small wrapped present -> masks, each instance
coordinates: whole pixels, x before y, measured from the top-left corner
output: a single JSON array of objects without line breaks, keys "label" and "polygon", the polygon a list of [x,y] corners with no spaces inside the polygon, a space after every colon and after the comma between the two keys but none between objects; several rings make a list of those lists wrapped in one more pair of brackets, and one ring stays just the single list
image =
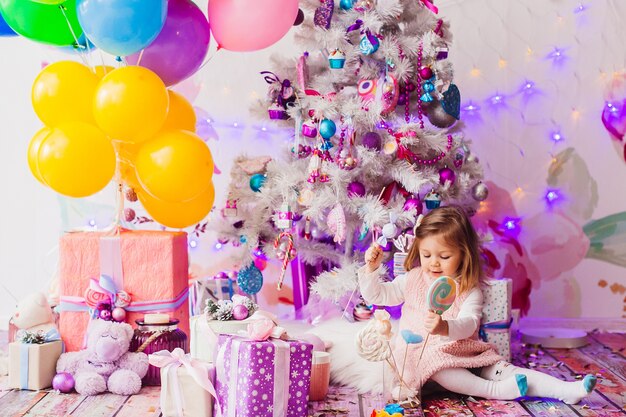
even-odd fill
[{"label": "small wrapped present", "polygon": [[267,312],[261,311],[256,311],[253,315],[243,320],[221,320],[211,319],[210,315],[204,314],[191,317],[190,322],[191,331],[190,338],[190,353],[193,358],[208,362],[213,362],[215,355],[215,350],[217,343],[218,336],[221,334],[233,335],[238,334],[245,334],[249,324],[256,320],[265,319],[269,319],[276,322],[276,317]]},{"label": "small wrapped present", "polygon": [[211,300],[215,302],[221,300],[230,300],[236,292],[236,284],[228,277],[221,278],[215,277],[206,277],[194,280],[190,289],[190,312],[192,316],[203,314],[207,301]]},{"label": "small wrapped present", "polygon": [[56,364],[63,350],[63,345],[60,339],[60,335],[56,329],[52,329],[46,333],[41,332],[36,334],[22,331],[18,331],[17,342],[9,343],[9,388],[14,388],[26,390],[38,390],[47,388],[51,386],[52,380],[56,373]]},{"label": "small wrapped present", "polygon": [[181,329],[188,335],[189,331],[187,234],[182,232],[148,231],[123,231],[112,237],[102,232],[71,232],[61,237],[59,249],[60,254],[59,273],[60,305],[56,308],[60,311],[60,330],[68,352],[82,349],[87,326],[90,319],[102,316],[98,306],[105,306],[122,312],[126,322],[135,327],[135,320],[142,319],[145,313],[167,312],[179,321]]},{"label": "small wrapped present", "polygon": [[171,352],[165,350],[149,355],[149,363],[154,366],[160,368],[162,385],[160,399],[160,406],[163,417],[204,417],[213,415],[213,398],[216,398],[216,391],[213,384],[214,378],[214,365],[193,359],[180,348],[176,348]]},{"label": "small wrapped present", "polygon": [[483,293],[483,318],[480,328],[479,335],[482,340],[492,344],[498,353],[506,359],[510,361],[511,357],[511,335],[510,331],[511,327],[512,283],[512,279],[499,279],[497,280],[489,280],[487,285],[482,289]]},{"label": "small wrapped present", "polygon": [[313,345],[297,340],[285,340],[274,338],[264,340],[252,334],[267,333],[263,330],[270,320],[258,320],[252,327],[258,327],[249,334],[254,338],[230,335],[219,335],[216,362],[216,387],[218,398],[218,407],[214,416],[219,417],[231,416],[280,417],[307,417],[307,413]]}]

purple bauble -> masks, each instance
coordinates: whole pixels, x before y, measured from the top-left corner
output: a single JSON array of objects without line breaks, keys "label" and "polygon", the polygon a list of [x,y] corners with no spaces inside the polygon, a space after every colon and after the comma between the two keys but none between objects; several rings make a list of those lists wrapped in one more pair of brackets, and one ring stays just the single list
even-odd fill
[{"label": "purple bauble", "polygon": [[249,312],[248,308],[244,305],[240,304],[236,304],[233,308],[232,314],[234,319],[237,320],[245,320],[248,316]]},{"label": "purple bauble", "polygon": [[349,184],[348,185],[347,189],[348,191],[348,195],[351,197],[355,196],[362,197],[365,195],[365,186],[361,183],[357,181],[354,181]]},{"label": "purple bauble", "polygon": [[433,76],[433,72],[430,67],[424,66],[426,67],[422,67],[419,71],[419,74],[422,80],[428,80]]},{"label": "purple bauble", "polygon": [[379,151],[381,150],[381,146],[382,140],[379,134],[375,132],[368,132],[363,136],[362,141],[362,145],[367,148],[372,149]]},{"label": "purple bauble", "polygon": [[416,215],[420,215],[422,212],[422,205],[421,201],[417,198],[408,198],[405,202],[403,209],[405,211],[410,211],[414,209],[416,209],[417,210]]},{"label": "purple bauble", "polygon": [[450,181],[451,185],[453,185],[455,181],[456,176],[454,171],[446,166],[446,167],[443,168],[439,170],[440,182],[441,184],[445,184],[446,181]]},{"label": "purple bauble", "polygon": [[112,319],[117,322],[121,322],[125,321],[126,317],[126,312],[123,308],[119,307],[116,307],[112,310],[111,315]]},{"label": "purple bauble", "polygon": [[60,372],[55,375],[52,381],[52,386],[54,390],[57,390],[63,393],[70,393],[74,389],[75,383],[73,376],[69,373],[65,372]]},{"label": "purple bauble", "polygon": [[111,311],[107,309],[103,309],[105,310],[100,310],[99,314],[99,318],[107,321],[111,320]]}]

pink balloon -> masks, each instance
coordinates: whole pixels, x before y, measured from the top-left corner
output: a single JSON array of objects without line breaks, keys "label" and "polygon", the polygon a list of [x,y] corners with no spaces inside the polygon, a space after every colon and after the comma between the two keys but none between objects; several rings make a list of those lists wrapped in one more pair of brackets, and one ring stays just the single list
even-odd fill
[{"label": "pink balloon", "polygon": [[[163,28],[157,37],[148,47],[143,50],[143,55],[138,52],[127,57],[127,61],[131,64],[138,64],[155,72],[167,86],[176,84],[194,74],[200,67],[208,52],[210,36],[210,29],[208,21],[198,6],[190,0],[169,0],[166,20]],[[141,54],[141,61],[138,60]]]},{"label": "pink balloon", "polygon": [[298,0],[210,0],[208,7],[208,14],[212,32],[219,47],[233,51],[253,51],[265,48],[275,43],[283,37],[293,25],[298,13]]}]

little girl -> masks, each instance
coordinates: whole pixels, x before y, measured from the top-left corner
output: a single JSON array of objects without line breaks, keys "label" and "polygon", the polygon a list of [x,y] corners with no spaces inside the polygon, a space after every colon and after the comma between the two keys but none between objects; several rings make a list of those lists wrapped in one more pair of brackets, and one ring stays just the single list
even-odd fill
[{"label": "little girl", "polygon": [[[423,344],[410,344],[403,379],[410,388],[419,390],[429,378],[448,390],[462,394],[498,400],[510,400],[521,396],[552,397],[569,404],[575,404],[590,393],[595,387],[596,379],[592,374],[577,382],[566,382],[540,372],[517,367],[503,360],[490,345],[478,340],[478,331],[482,316],[483,296],[480,287],[483,275],[480,263],[479,245],[477,235],[463,211],[457,207],[449,206],[433,210],[425,216],[415,230],[415,239],[408,253],[405,263],[406,274],[396,277],[393,282],[380,283],[378,269],[381,264],[383,255],[381,248],[374,244],[365,254],[366,265],[359,270],[359,283],[363,297],[369,303],[379,305],[397,305],[404,302],[399,328],[411,330],[424,338],[431,333],[418,369],[418,360]],[[441,316],[427,310],[426,295],[431,282],[442,276],[453,277],[457,283],[457,297],[450,309]],[[400,336],[395,339],[394,354],[395,358],[402,358],[407,345]],[[404,391],[396,387],[394,394],[396,398]]]}]

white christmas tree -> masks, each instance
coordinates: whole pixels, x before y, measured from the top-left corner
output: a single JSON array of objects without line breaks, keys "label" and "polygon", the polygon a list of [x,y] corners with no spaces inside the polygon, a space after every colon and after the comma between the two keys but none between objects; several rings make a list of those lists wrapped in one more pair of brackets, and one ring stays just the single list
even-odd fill
[{"label": "white christmas tree", "polygon": [[440,205],[457,204],[472,212],[488,193],[482,181],[482,169],[461,133],[462,126],[459,122],[460,93],[453,81],[452,65],[447,58],[451,34],[448,24],[438,17],[435,6],[427,0],[341,0],[338,5],[332,0],[302,0],[305,19],[297,30],[296,41],[305,52],[295,59],[274,58],[274,71],[262,73],[269,84],[268,99],[258,106],[259,117],[270,118],[294,130],[293,141],[282,159],[240,157],[234,165],[224,216],[229,220],[218,225],[220,238],[239,246],[236,263],[244,267],[252,262],[250,254],[260,250],[269,256],[287,261],[297,254],[305,263],[331,265],[313,283],[312,290],[324,297],[336,300],[356,289],[356,271],[363,261],[363,250],[376,240],[391,253],[396,251],[394,273],[401,273],[402,255],[408,248],[412,228],[419,214]]}]

